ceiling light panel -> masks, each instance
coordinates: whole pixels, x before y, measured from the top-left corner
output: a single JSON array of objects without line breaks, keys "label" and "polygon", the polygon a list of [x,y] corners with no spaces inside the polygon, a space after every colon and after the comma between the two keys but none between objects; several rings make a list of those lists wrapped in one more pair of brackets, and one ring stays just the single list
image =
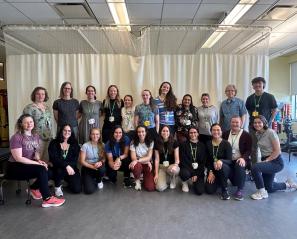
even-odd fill
[{"label": "ceiling light panel", "polygon": [[277,20],[284,21],[288,19],[291,16],[297,13],[297,8],[290,6],[277,6],[268,11],[268,13],[264,15],[261,19],[266,20]]},{"label": "ceiling light panel", "polygon": [[84,5],[82,4],[54,4],[53,6],[55,7],[60,14],[62,18],[88,18],[92,17],[86,9]]}]

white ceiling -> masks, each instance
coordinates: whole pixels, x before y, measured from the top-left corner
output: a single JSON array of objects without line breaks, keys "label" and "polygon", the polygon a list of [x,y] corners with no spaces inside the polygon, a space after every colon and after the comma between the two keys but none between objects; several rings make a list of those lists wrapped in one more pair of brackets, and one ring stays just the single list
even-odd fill
[{"label": "white ceiling", "polygon": [[[28,25],[51,25],[76,24],[89,24],[109,25],[114,23],[109,9],[105,0],[0,0],[0,21],[1,25],[11,25],[15,24]],[[126,0],[127,9],[131,24],[140,25],[164,25],[168,24],[173,25],[192,24],[190,25],[201,24],[218,24],[224,12],[230,12],[239,0]],[[238,24],[253,26],[268,26],[272,28],[272,41],[269,48],[269,55],[283,54],[297,47],[297,14],[293,16],[285,21],[265,21],[258,18],[275,5],[290,5],[297,6],[297,0],[259,0],[240,20]],[[53,6],[56,3],[83,3],[89,7],[93,14],[93,18],[85,19],[62,19],[55,10]],[[293,23],[296,27],[290,27]]]}]

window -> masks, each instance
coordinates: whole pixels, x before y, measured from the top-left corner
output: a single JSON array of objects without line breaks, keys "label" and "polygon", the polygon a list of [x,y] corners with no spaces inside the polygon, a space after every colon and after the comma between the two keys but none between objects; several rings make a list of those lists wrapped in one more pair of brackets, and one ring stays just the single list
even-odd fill
[{"label": "window", "polygon": [[290,80],[291,98],[291,104],[292,110],[291,108],[292,118],[293,120],[297,120],[297,108],[296,110],[297,104],[297,62],[295,62],[290,64]]}]

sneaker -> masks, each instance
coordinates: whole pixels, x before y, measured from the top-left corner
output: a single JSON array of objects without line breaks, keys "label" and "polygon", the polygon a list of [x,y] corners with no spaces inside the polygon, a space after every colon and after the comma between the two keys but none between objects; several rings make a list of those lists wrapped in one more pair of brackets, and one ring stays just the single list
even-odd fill
[{"label": "sneaker", "polygon": [[62,186],[58,186],[60,187],[55,187],[55,193],[56,197],[62,197],[63,195]]},{"label": "sneaker", "polygon": [[230,195],[228,191],[229,190],[223,190],[221,195],[221,199],[224,200],[229,200],[230,199]]},{"label": "sneaker", "polygon": [[170,185],[170,189],[175,189],[176,187],[176,176],[175,175],[171,177]]},{"label": "sneaker", "polygon": [[189,192],[188,182],[186,181],[184,182],[182,182],[182,191],[185,192]]},{"label": "sneaker", "polygon": [[243,194],[241,190],[237,190],[234,195],[234,199],[240,201],[241,201],[245,198],[243,198]]},{"label": "sneaker", "polygon": [[61,198],[57,198],[53,196],[51,196],[48,200],[44,200],[42,204],[43,209],[44,208],[53,207],[58,207],[64,204],[65,203],[65,199]]},{"label": "sneaker", "polygon": [[[31,197],[35,200],[39,200],[42,199],[42,196],[39,190],[40,189],[30,189],[30,193]],[[28,194],[28,189],[26,190],[27,192]]]},{"label": "sneaker", "polygon": [[138,179],[136,180],[135,181],[135,189],[140,191],[141,189],[141,183],[139,179]]},{"label": "sneaker", "polygon": [[127,177],[125,178],[124,178],[123,182],[124,188],[130,188],[134,186],[134,183],[132,179]]},{"label": "sneaker", "polygon": [[102,181],[97,184],[98,188],[99,189],[103,189],[104,185]]},{"label": "sneaker", "polygon": [[263,190],[259,190],[250,196],[251,198],[255,200],[259,200],[268,198],[268,193],[264,188]]},{"label": "sneaker", "polygon": [[297,183],[296,183],[291,179],[287,179],[285,183],[286,185],[286,189],[291,190],[289,191],[293,190],[297,190]]}]

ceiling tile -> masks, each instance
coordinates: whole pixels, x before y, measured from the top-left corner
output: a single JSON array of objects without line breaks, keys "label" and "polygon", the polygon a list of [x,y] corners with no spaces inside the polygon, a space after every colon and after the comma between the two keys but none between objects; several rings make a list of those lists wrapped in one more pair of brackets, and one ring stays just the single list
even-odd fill
[{"label": "ceiling tile", "polygon": [[130,19],[139,19],[137,18],[146,19],[159,19],[161,18],[162,4],[127,4],[127,8],[128,14]]},{"label": "ceiling tile", "polygon": [[173,3],[177,4],[175,3],[180,4],[196,4],[201,2],[201,0],[164,0],[164,3]]},{"label": "ceiling tile", "polygon": [[94,13],[95,17],[96,16],[100,23],[105,24],[114,24],[114,21],[108,7],[106,3],[101,3],[95,4],[97,3],[92,3],[91,2],[90,7]]},{"label": "ceiling tile", "polygon": [[49,4],[45,3],[12,3],[16,8],[31,19],[38,24],[55,24],[59,22],[61,22],[61,20],[57,13],[51,8]]},{"label": "ceiling tile", "polygon": [[106,3],[106,0],[87,0],[87,2],[92,3]]},{"label": "ceiling tile", "polygon": [[249,20],[255,20],[257,19],[270,8],[270,5],[255,5],[236,23],[240,24],[244,24],[242,23],[245,22]]},{"label": "ceiling tile", "polygon": [[32,24],[32,21],[25,16],[15,8],[9,4],[7,3],[0,3],[0,20],[2,23],[3,24]]},{"label": "ceiling tile", "polygon": [[218,20],[223,17],[224,12],[229,12],[233,9],[234,5],[232,4],[201,4],[199,8],[195,17],[195,21],[197,19],[203,18],[201,19],[218,19]]},{"label": "ceiling tile", "polygon": [[[81,3],[86,1],[83,0],[47,0],[47,2],[54,3]],[[26,0],[29,1],[31,0]]]},{"label": "ceiling tile", "polygon": [[29,3],[32,2],[30,3],[37,2],[44,2],[47,0],[6,0],[6,2],[15,3]]},{"label": "ceiling tile", "polygon": [[163,19],[171,19],[169,18],[176,19],[178,18],[183,19],[193,19],[195,13],[198,7],[198,4],[164,4],[163,13]]},{"label": "ceiling tile", "polygon": [[297,0],[281,0],[276,4],[279,5],[296,5],[297,4]]},{"label": "ceiling tile", "polygon": [[126,0],[126,4],[132,3],[139,4],[144,4],[142,3],[149,4],[157,4],[155,3],[159,4],[163,4],[163,0]]},{"label": "ceiling tile", "polygon": [[276,0],[259,0],[255,3],[258,4],[272,4],[276,2]]},{"label": "ceiling tile", "polygon": [[202,3],[205,4],[230,4],[235,5],[240,1],[238,0],[202,0]]},{"label": "ceiling tile", "polygon": [[96,20],[94,19],[66,19],[64,20],[67,24],[82,25],[89,25],[98,24]]}]

